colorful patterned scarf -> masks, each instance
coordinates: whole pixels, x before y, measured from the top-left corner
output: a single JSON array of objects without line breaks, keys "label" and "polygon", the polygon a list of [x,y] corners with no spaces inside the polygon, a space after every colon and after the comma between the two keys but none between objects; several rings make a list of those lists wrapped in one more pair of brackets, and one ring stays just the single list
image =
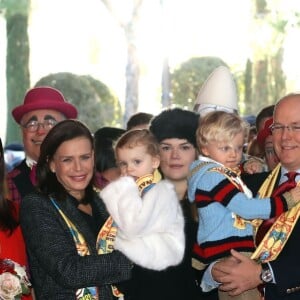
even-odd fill
[{"label": "colorful patterned scarf", "polygon": [[[253,254],[251,258],[265,263],[276,259],[285,245],[300,215],[300,203],[299,203],[284,213],[279,216],[269,230]],[[277,179],[282,165],[278,164],[265,181],[261,187],[258,193],[260,198],[271,197]],[[256,220],[255,226],[257,227],[261,224],[262,220]]]},{"label": "colorful patterned scarf", "polygon": [[[98,254],[102,254],[111,253],[114,249],[113,244],[115,240],[117,229],[116,225],[110,216],[100,230],[98,234],[96,245],[97,250]],[[76,245],[77,251],[80,256],[90,255],[90,252],[86,242],[85,242],[84,238],[67,216],[61,210],[53,198],[50,198],[53,204],[60,214],[67,225],[72,235],[74,241]],[[76,300],[99,300],[99,294],[98,287],[84,287],[86,288],[81,288],[76,291]],[[115,296],[121,299],[122,295],[115,286],[112,286],[112,291]]]}]

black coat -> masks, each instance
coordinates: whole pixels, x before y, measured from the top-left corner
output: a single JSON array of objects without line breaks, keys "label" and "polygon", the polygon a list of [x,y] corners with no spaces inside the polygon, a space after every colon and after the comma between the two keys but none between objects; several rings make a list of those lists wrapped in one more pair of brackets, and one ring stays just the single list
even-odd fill
[{"label": "black coat", "polygon": [[[282,251],[279,255],[274,261],[270,262],[275,278],[276,284],[267,284],[265,290],[265,300],[300,300],[300,253],[300,220],[298,220],[291,234]],[[252,176],[246,176],[244,179],[248,187],[250,187],[253,192],[256,193],[262,182],[265,177],[266,179],[266,172],[261,174],[256,174]],[[276,181],[278,185],[280,178],[280,172],[279,176]]]},{"label": "black coat", "polygon": [[[64,201],[57,202],[64,213],[73,223],[85,238],[91,252],[89,256],[79,256],[69,229],[48,197],[42,195],[36,192],[27,195],[21,203],[20,220],[28,252],[30,269],[34,288],[37,300],[44,300],[75,299],[75,291],[79,288],[91,286],[98,286],[100,291],[101,300],[109,300],[113,299],[110,284],[129,279],[131,272],[131,264],[127,258],[118,251],[108,254],[98,255],[96,251],[96,234],[81,213],[77,208],[76,201],[70,196]],[[102,201],[96,196],[92,199],[93,215],[95,210],[104,222],[108,216]]]},{"label": "black coat", "polygon": [[21,161],[22,162],[7,174],[7,180],[9,189],[11,194],[12,200],[13,201],[21,202],[21,201],[28,193],[32,192],[36,189],[35,188],[31,181],[30,176],[30,168],[27,166],[25,159]]},{"label": "black coat", "polygon": [[[170,267],[162,271],[156,271],[143,268],[139,266],[134,266],[132,274],[132,279],[125,287],[126,292],[125,300],[191,300],[218,299],[216,298],[206,298],[206,294],[202,294],[200,287],[196,284],[197,275],[191,265],[192,250],[192,246],[195,241],[197,229],[197,223],[193,221],[190,209],[190,204],[187,199],[180,201],[185,218],[185,226],[186,244],[184,258],[180,264],[176,266]],[[213,293],[217,296],[215,290]],[[211,296],[210,292],[207,296]]]},{"label": "black coat", "polygon": [[270,264],[274,273],[276,284],[267,284],[266,289],[266,300],[300,300],[300,239],[299,241],[300,234],[300,220],[298,220],[284,248],[277,258],[273,261]]}]

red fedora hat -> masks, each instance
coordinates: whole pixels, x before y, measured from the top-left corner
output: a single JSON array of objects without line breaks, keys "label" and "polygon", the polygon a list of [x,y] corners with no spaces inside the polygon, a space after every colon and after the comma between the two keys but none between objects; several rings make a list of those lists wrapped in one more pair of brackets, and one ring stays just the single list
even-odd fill
[{"label": "red fedora hat", "polygon": [[272,134],[270,127],[273,123],[273,119],[272,117],[268,119],[267,119],[264,124],[264,127],[258,132],[257,136],[257,140],[259,144],[262,147],[264,147],[265,139]]},{"label": "red fedora hat", "polygon": [[16,122],[19,124],[24,114],[34,110],[45,109],[50,109],[58,111],[62,113],[67,118],[77,118],[78,113],[76,107],[66,101],[62,93],[56,89],[51,87],[45,86],[40,87],[32,88],[26,94],[24,98],[23,104],[16,107],[12,110],[12,114]]}]

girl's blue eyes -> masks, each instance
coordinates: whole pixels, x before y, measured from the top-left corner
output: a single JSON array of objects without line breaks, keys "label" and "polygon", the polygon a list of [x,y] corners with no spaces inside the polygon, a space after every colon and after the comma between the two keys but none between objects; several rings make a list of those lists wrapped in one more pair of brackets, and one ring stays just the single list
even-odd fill
[{"label": "girl's blue eyes", "polygon": [[[121,168],[127,167],[128,165],[128,163],[126,162],[118,162],[118,166]],[[143,161],[141,160],[134,160],[133,163],[134,165],[138,165]]]}]

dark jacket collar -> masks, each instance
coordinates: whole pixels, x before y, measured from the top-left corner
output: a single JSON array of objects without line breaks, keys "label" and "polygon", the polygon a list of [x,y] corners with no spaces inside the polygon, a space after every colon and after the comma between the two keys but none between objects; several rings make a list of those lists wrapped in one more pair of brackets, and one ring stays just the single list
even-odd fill
[{"label": "dark jacket collar", "polygon": [[[85,219],[83,219],[81,213],[77,207],[76,199],[69,195],[64,201],[55,201],[62,211],[70,220],[75,226],[80,233],[85,237],[85,240],[88,245],[91,252],[92,253],[96,254],[96,241],[97,237],[93,233]],[[105,208],[105,206],[101,199],[100,199],[95,192],[91,200],[99,211],[102,217],[106,220],[109,216]]]}]

